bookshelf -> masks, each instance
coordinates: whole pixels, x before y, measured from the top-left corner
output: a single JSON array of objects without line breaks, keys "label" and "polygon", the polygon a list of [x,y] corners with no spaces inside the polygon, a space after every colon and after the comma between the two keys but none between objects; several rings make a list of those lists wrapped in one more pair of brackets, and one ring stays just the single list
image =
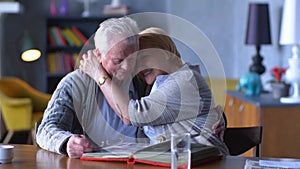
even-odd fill
[{"label": "bookshelf", "polygon": [[[63,34],[68,31],[67,30],[73,32],[80,42],[80,38],[74,32],[73,28],[77,29],[86,39],[89,39],[95,32],[98,28],[100,23],[110,17],[47,17],[47,36],[46,50],[47,76],[47,92],[52,94],[60,80],[68,73],[74,70],[78,66],[77,64],[80,52],[85,42],[82,38],[80,43],[73,39],[68,41],[68,36]],[[73,43],[69,41],[73,41]]]}]

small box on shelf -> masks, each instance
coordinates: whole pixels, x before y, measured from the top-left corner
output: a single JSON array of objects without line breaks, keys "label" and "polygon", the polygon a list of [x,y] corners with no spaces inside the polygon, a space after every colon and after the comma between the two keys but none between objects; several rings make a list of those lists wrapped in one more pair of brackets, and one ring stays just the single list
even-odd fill
[{"label": "small box on shelf", "polygon": [[103,15],[111,16],[120,15],[127,15],[129,12],[129,7],[127,6],[123,6],[125,5],[119,6],[105,5],[103,9]]}]

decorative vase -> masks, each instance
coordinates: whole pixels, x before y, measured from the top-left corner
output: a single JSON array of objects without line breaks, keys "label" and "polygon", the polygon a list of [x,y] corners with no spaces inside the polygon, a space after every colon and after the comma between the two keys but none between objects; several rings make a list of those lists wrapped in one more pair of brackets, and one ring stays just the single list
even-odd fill
[{"label": "decorative vase", "polygon": [[280,99],[282,97],[288,96],[289,94],[290,85],[289,84],[281,83],[273,83],[271,84],[272,90],[272,95],[274,99]]}]

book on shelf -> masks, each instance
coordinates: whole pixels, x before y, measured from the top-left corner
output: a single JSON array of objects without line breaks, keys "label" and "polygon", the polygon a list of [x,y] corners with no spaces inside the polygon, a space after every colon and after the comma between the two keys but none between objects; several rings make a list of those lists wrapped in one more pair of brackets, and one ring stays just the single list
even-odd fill
[{"label": "book on shelf", "polygon": [[47,31],[48,39],[48,43],[53,46],[56,44],[53,37],[50,32],[51,31]]},{"label": "book on shelf", "polygon": [[64,29],[64,31],[69,38],[74,42],[75,46],[79,46],[83,45],[84,42],[83,42],[73,33],[71,29],[67,27],[67,28]]},{"label": "book on shelf", "polygon": [[83,42],[83,44],[89,40],[81,33],[77,27],[73,26],[72,25],[71,29],[76,36]]},{"label": "book on shelf", "polygon": [[76,60],[78,56],[79,55],[75,53],[72,55],[68,53],[67,53],[65,57],[65,70],[66,72],[70,72],[74,70],[76,68],[76,64],[75,60]]},{"label": "book on shelf", "polygon": [[76,54],[72,54],[64,52],[54,52],[48,54],[48,61],[47,59],[48,67],[48,72],[51,73],[67,73],[73,71],[75,68],[75,62],[78,57],[78,55]]},{"label": "book on shelf", "polygon": [[66,46],[67,44],[67,43],[62,34],[61,28],[59,27],[54,27],[57,29],[55,29],[62,44],[62,46]]},{"label": "book on shelf", "polygon": [[58,73],[64,73],[64,70],[63,57],[62,53],[56,53],[54,61],[55,67],[55,72]]},{"label": "book on shelf", "polygon": [[61,28],[57,26],[50,26],[48,30],[48,34],[49,44],[53,46],[53,45],[60,46],[68,46],[66,45],[73,46],[81,46],[88,40],[78,28],[74,26],[71,27]]},{"label": "book on shelf", "polygon": [[60,28],[55,26],[53,26],[49,28],[50,35],[54,41],[54,44],[58,46],[66,46],[67,44],[65,40],[62,35]]},{"label": "book on shelf", "polygon": [[50,32],[50,35],[54,41],[54,45],[61,46],[62,44],[60,41],[60,40],[57,33],[56,32],[55,27],[51,27],[47,30]]},{"label": "book on shelf", "polygon": [[[171,167],[171,158],[170,145],[170,141],[166,141],[159,143],[150,145],[143,143],[121,143],[121,144],[104,147],[102,147],[99,151],[95,152],[85,153],[81,156],[80,160],[99,161],[113,161],[126,162],[129,164],[140,163],[158,166],[167,167]],[[200,164],[215,160],[222,158],[222,156],[219,151],[216,147],[199,144],[191,143],[191,165],[194,166],[200,165]],[[184,166],[185,164],[184,162],[178,166]]]},{"label": "book on shelf", "polygon": [[75,46],[75,43],[71,38],[66,32],[66,29],[63,29],[62,32],[63,37],[65,38],[69,46]]},{"label": "book on shelf", "polygon": [[48,68],[48,72],[53,73],[55,72],[55,53],[49,53],[47,58]]}]

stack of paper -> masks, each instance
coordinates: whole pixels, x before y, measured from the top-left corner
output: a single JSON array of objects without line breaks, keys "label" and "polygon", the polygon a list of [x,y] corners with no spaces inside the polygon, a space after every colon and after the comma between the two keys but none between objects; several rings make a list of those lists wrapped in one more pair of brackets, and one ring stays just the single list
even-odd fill
[{"label": "stack of paper", "polygon": [[280,159],[268,160],[251,160],[247,159],[245,163],[245,165],[244,169],[300,169],[300,160],[288,159],[278,160]]}]

